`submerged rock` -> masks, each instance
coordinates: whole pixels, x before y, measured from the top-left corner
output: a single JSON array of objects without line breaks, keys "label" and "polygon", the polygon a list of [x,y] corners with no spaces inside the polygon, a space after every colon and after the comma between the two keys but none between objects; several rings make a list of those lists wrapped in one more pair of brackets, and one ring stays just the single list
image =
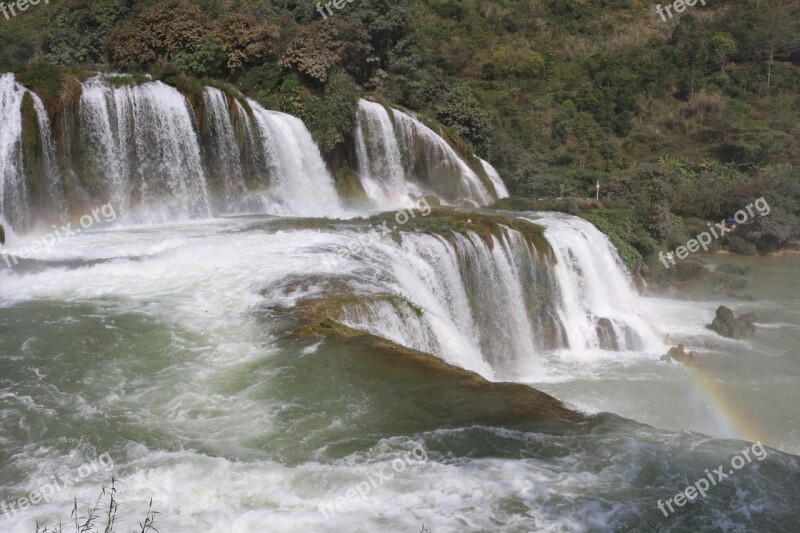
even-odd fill
[{"label": "submerged rock", "polygon": [[732,310],[724,306],[720,306],[717,311],[714,321],[706,327],[724,337],[736,339],[755,335],[756,331],[756,327],[754,323],[758,321],[758,317],[753,313],[748,313],[736,318]]},{"label": "submerged rock", "polygon": [[683,344],[679,344],[679,345],[670,349],[667,354],[662,356],[660,360],[670,363],[674,361],[680,363],[690,365],[696,364],[698,361],[698,354],[694,351],[686,352]]}]

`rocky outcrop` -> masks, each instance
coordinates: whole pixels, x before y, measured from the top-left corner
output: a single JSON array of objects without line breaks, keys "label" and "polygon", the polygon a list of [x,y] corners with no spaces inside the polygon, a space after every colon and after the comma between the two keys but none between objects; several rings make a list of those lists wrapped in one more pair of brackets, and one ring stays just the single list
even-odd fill
[{"label": "rocky outcrop", "polygon": [[720,306],[717,311],[714,321],[706,327],[722,336],[735,339],[752,336],[756,334],[756,327],[754,323],[758,321],[758,317],[753,313],[748,313],[736,318],[732,310],[724,306]]},{"label": "rocky outcrop", "polygon": [[596,331],[599,341],[600,347],[602,350],[619,351],[620,347],[618,336],[612,322],[607,318],[601,318],[596,325]]},{"label": "rocky outcrop", "polygon": [[686,352],[683,344],[679,344],[679,345],[670,349],[667,354],[662,356],[661,360],[669,363],[674,362],[690,365],[696,364],[698,361],[698,355],[695,351]]}]

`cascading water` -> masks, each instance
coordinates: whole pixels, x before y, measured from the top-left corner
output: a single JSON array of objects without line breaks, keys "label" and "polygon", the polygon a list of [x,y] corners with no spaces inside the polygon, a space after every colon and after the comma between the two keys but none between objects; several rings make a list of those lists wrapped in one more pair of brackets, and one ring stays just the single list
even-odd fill
[{"label": "cascading water", "polygon": [[414,117],[398,110],[392,110],[398,143],[403,154],[405,167],[412,176],[434,190],[441,197],[454,203],[468,201],[479,206],[491,204],[493,198],[479,177],[442,137]]},{"label": "cascading water", "polygon": [[[539,214],[530,220],[546,228],[545,234],[551,244],[557,259],[555,270],[560,290],[558,315],[564,325],[573,356],[578,357],[588,349],[601,349],[609,341],[621,350],[647,350],[661,354],[666,348],[651,326],[644,309],[645,299],[638,295],[615,249],[607,237],[590,223],[577,217],[558,213]],[[603,325],[602,318],[608,321]]]},{"label": "cascading water", "polygon": [[24,228],[32,222],[32,203],[26,181],[23,158],[22,137],[22,100],[26,90],[16,82],[13,74],[2,74],[0,78],[0,134],[0,207],[2,211],[0,215],[6,225],[12,228]]},{"label": "cascading water", "polygon": [[283,113],[266,110],[253,101],[249,101],[262,138],[272,181],[269,190],[261,195],[268,211],[272,213],[305,216],[325,216],[338,217],[344,215],[341,203],[333,184],[333,179],[326,167],[319,149],[305,125],[299,118]]},{"label": "cascading water", "polygon": [[39,142],[41,154],[40,160],[42,165],[40,176],[43,181],[41,203],[48,214],[64,218],[67,214],[67,202],[63,185],[59,171],[49,118],[43,102],[36,93],[30,92],[36,113],[39,133]]},{"label": "cascading water", "polygon": [[403,234],[400,244],[391,241],[377,245],[381,253],[368,255],[365,260],[379,272],[391,272],[391,280],[386,284],[401,300],[370,298],[345,308],[341,320],[349,326],[369,331],[415,349],[438,355],[447,361],[493,378],[512,372],[523,362],[528,366],[535,365],[537,354],[555,346],[561,346],[565,339],[557,319],[555,303],[549,296],[556,292],[556,281],[547,256],[534,249],[518,231],[503,227],[501,235],[485,239],[472,232],[450,236]]},{"label": "cascading water", "polygon": [[85,182],[96,182],[106,189],[106,198],[119,203],[122,210],[132,206],[142,206],[146,209],[131,216],[136,220],[163,221],[178,218],[206,217],[211,215],[210,200],[194,123],[185,97],[175,89],[160,82],[153,82],[140,85],[112,88],[95,79],[84,84],[81,102],[81,131],[87,141],[96,140],[96,151],[90,150],[84,164],[91,170],[82,176]]},{"label": "cascading water", "polygon": [[[493,197],[479,177],[443,138],[414,117],[398,110],[391,110],[392,115],[383,105],[361,99],[355,138],[359,173],[363,187],[374,204],[384,207],[388,205],[403,206],[408,204],[410,198],[427,194],[436,195],[446,202],[456,204],[466,202],[476,205],[486,205],[492,202]],[[496,176],[500,184],[503,190],[502,181]],[[496,178],[489,176],[493,183]]]},{"label": "cascading water", "polygon": [[379,254],[368,254],[364,260],[379,272],[391,272],[391,277],[382,280],[400,299],[365,298],[357,304],[345,306],[341,319],[348,326],[369,331],[409,347],[437,355],[450,362],[492,378],[512,377],[522,369],[535,375],[541,354],[549,352],[571,359],[594,357],[603,352],[662,353],[665,349],[646,314],[645,300],[636,293],[613,247],[603,234],[586,221],[568,215],[545,214],[533,221],[544,226],[555,258],[531,249],[529,242],[516,230],[505,228],[501,236],[481,236],[473,232],[443,236],[404,233],[399,243],[389,241],[378,245]]},{"label": "cascading water", "polygon": [[[210,139],[207,162],[207,167],[214,180],[221,189],[221,194],[225,202],[230,202],[244,195],[247,190],[242,167],[242,155],[237,145],[227,98],[223,92],[217,88],[208,87],[204,89],[204,112]],[[229,210],[229,205],[225,204],[222,209]]]},{"label": "cascading water", "polygon": [[484,160],[480,161],[487,175],[491,181],[495,189],[496,194],[499,199],[506,198],[509,196],[508,189],[497,171],[491,164]]},{"label": "cascading water", "polygon": [[355,138],[361,183],[368,197],[378,206],[392,206],[405,207],[413,204],[411,198],[424,195],[423,190],[406,179],[401,153],[389,113],[383,105],[362,99],[359,103],[359,111]]}]

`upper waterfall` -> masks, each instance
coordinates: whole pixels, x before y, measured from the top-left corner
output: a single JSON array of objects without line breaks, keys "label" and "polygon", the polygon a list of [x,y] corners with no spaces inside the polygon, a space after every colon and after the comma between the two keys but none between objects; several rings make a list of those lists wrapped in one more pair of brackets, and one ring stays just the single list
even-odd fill
[{"label": "upper waterfall", "polygon": [[80,126],[82,163],[87,170],[81,175],[84,186],[101,190],[107,201],[114,203],[124,212],[138,206],[144,208],[133,216],[137,220],[159,221],[183,218],[211,216],[210,198],[193,118],[184,96],[174,88],[159,82],[146,83],[138,86],[109,87],[100,78],[93,78],[84,83],[80,103]]},{"label": "upper waterfall", "polygon": [[2,211],[0,215],[5,223],[12,228],[23,228],[31,222],[32,214],[32,203],[25,176],[24,168],[22,142],[22,100],[26,90],[16,82],[13,74],[2,74],[0,78],[0,122],[2,126],[0,130],[0,207]]},{"label": "upper waterfall", "polygon": [[[507,193],[497,173],[492,176],[486,166],[480,165],[488,183],[499,183],[491,193],[483,180],[443,137],[411,115],[396,109],[387,110],[383,105],[365,100],[360,100],[356,133],[356,145],[359,173],[363,187],[371,200],[378,205],[389,203],[400,206],[408,202],[410,197],[431,194],[450,204],[469,204],[479,206],[487,205],[497,197]],[[474,157],[476,165],[481,161]]]},{"label": "upper waterfall", "polygon": [[[81,82],[72,81],[80,90],[75,104],[62,99],[59,120],[52,126],[42,100],[17,82],[13,74],[0,75],[0,118],[4,125],[0,134],[0,217],[10,231],[27,231],[38,218],[61,219],[70,215],[77,216],[98,205],[111,202],[121,214],[121,220],[142,223],[211,217],[221,214],[254,213],[310,217],[344,217],[351,213],[345,206],[363,202],[355,198],[341,197],[332,173],[306,125],[294,116],[266,109],[236,92],[208,86],[190,99],[175,88],[158,81],[133,84],[98,75]],[[421,196],[436,196],[443,204],[483,206],[509,194],[496,171],[487,163],[452,144],[413,115],[361,99],[353,139],[359,182],[370,211],[409,207]],[[25,117],[36,115],[33,125]]]}]

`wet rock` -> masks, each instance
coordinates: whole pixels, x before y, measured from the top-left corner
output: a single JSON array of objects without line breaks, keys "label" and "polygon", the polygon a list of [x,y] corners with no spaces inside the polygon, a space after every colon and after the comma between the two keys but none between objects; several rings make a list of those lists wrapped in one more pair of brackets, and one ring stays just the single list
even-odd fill
[{"label": "wet rock", "polygon": [[759,319],[754,313],[748,313],[736,318],[732,310],[724,306],[720,306],[717,311],[714,321],[706,327],[724,337],[736,339],[755,335],[756,331],[756,327],[754,323]]},{"label": "wet rock", "polygon": [[5,231],[3,225],[0,224],[0,245],[4,245],[5,243],[6,238],[5,237]]},{"label": "wet rock", "polygon": [[600,348],[604,350],[619,351],[620,348],[618,336],[612,322],[607,318],[600,318],[596,325],[596,332],[599,340]]},{"label": "wet rock", "polygon": [[679,345],[670,349],[667,354],[662,356],[660,360],[667,362],[676,362],[689,365],[697,364],[698,360],[698,355],[695,351],[686,352],[683,344],[679,344]]}]

